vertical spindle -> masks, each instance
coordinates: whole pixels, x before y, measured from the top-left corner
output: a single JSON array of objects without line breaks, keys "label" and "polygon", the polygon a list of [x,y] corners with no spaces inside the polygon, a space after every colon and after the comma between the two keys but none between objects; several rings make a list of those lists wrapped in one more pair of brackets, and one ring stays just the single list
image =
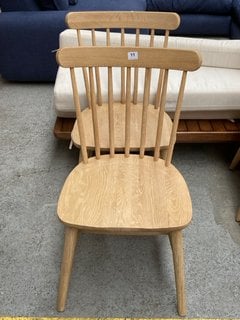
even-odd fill
[{"label": "vertical spindle", "polygon": [[80,140],[82,157],[83,157],[83,161],[84,163],[88,163],[88,157],[86,143],[84,129],[82,117],[81,107],[78,92],[76,78],[74,68],[70,68],[71,79],[73,92],[73,96],[76,113],[77,119],[78,128]]},{"label": "vertical spindle", "polygon": [[96,158],[99,159],[100,157],[100,149],[99,132],[98,121],[96,103],[96,98],[94,80],[93,71],[93,67],[89,67],[90,86],[91,96],[92,115],[93,129],[94,134],[95,148]]},{"label": "vertical spindle", "polygon": [[125,126],[125,156],[128,157],[130,153],[130,137],[131,125],[130,127],[131,119],[131,68],[129,67],[127,67],[127,81],[126,85],[127,89],[126,90],[126,107]]},{"label": "vertical spindle", "polygon": [[164,119],[165,106],[166,100],[167,90],[168,74],[168,70],[164,70],[164,75],[163,86],[161,102],[159,112],[158,121],[158,125],[157,130],[155,147],[154,152],[154,159],[156,162],[159,158],[160,152],[160,148],[162,136],[163,123]]},{"label": "vertical spindle", "polygon": [[176,139],[176,135],[178,126],[181,109],[183,100],[185,85],[186,83],[187,71],[183,71],[182,76],[179,92],[176,107],[171,134],[170,139],[169,148],[168,146],[167,156],[165,161],[165,165],[168,166],[169,166],[172,160],[173,151]]},{"label": "vertical spindle", "polygon": [[113,84],[112,67],[108,67],[108,111],[109,129],[109,139],[110,153],[110,157],[114,157],[115,150],[114,149],[114,120],[113,101]]},{"label": "vertical spindle", "polygon": [[[97,94],[97,104],[100,106],[102,106],[102,98],[101,89],[100,76],[100,72],[99,67],[95,67],[95,76],[96,80]],[[93,29],[91,30],[92,34],[92,45],[95,46],[96,46],[96,36],[95,29]]]}]

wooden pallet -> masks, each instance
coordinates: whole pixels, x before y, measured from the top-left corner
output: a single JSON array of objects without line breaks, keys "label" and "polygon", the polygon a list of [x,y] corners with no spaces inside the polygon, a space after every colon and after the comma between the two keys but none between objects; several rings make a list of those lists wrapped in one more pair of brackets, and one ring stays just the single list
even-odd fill
[{"label": "wooden pallet", "polygon": [[177,136],[177,142],[192,143],[204,143],[208,142],[210,143],[219,142],[223,142],[240,141],[240,120],[230,121],[232,120],[180,120]]},{"label": "wooden pallet", "polygon": [[[234,121],[226,120],[180,120],[177,135],[177,142],[182,143],[206,143],[225,142],[229,142],[240,141],[240,119]],[[55,137],[66,140],[70,140],[71,136],[71,132],[75,119],[71,118],[63,118],[57,117],[54,128],[54,133]]]}]

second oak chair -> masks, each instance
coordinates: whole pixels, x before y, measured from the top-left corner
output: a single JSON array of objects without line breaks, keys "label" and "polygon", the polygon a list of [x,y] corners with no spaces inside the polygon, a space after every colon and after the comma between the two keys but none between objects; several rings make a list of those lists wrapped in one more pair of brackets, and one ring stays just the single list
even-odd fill
[{"label": "second oak chair", "polygon": [[[131,28],[131,32],[135,32],[135,39],[131,46],[141,47],[140,46],[154,47],[155,33],[161,31],[163,32],[162,45],[165,49],[168,45],[169,32],[176,29],[180,23],[180,18],[176,13],[152,12],[105,12],[72,12],[68,14],[66,20],[67,24],[70,29],[76,29],[78,42],[78,46],[85,46],[84,42],[82,38],[82,33],[89,32],[89,43],[93,46],[98,46],[98,36],[102,38],[103,33],[96,30],[105,30],[105,46],[119,46],[123,47],[128,45],[129,39],[126,39],[126,33]],[[121,150],[124,146],[124,121],[126,94],[126,75],[125,68],[122,68],[113,80],[113,85],[119,86],[117,94],[118,98],[114,98],[114,111],[118,120],[115,127],[116,135],[116,149]],[[131,106],[134,122],[131,142],[130,145],[133,151],[138,151],[139,138],[139,134],[141,126],[141,102],[143,98],[143,85],[144,75],[141,69],[134,69]],[[98,108],[99,120],[99,128],[100,134],[104,137],[101,142],[101,149],[109,149],[109,143],[108,132],[106,123],[100,119],[104,119],[107,111],[106,100],[107,89],[105,84],[107,77],[106,72],[100,70],[96,66],[94,75],[96,84],[96,100]],[[94,141],[91,121],[91,98],[87,72],[85,68],[82,69],[85,82],[87,102],[88,108],[86,108],[82,115],[85,121],[90,124],[86,128],[86,145],[89,150],[94,149]],[[151,104],[149,107],[149,114],[148,129],[151,131],[156,129],[158,110],[161,95],[156,95],[160,98],[151,97]],[[170,117],[165,112],[163,121],[164,133],[161,140],[162,152],[162,156],[169,142],[170,135],[172,124]],[[154,70],[147,76],[152,77],[152,82],[159,83],[158,92],[162,91],[163,70],[158,71]],[[75,146],[80,147],[80,140],[78,132],[78,125],[76,121],[71,136]],[[146,149],[153,150],[155,141],[153,134],[149,134],[146,143]],[[141,36],[141,32],[145,33],[143,42]],[[117,33],[112,33],[112,31],[120,31],[117,37]],[[149,34],[148,38],[146,42],[146,33]],[[99,45],[104,45],[101,41]],[[87,29],[92,31],[84,31]]]}]

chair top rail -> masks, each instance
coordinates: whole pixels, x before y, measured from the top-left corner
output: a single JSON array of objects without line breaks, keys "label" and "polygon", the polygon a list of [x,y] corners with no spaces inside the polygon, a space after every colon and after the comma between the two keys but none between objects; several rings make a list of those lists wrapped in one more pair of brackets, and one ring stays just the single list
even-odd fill
[{"label": "chair top rail", "polygon": [[177,29],[180,23],[180,19],[179,15],[173,12],[155,12],[121,11],[98,11],[96,12],[93,11],[89,12],[71,12],[67,14],[66,19],[66,23],[70,29],[86,29],[109,28],[130,28],[153,29],[158,29],[173,30]]},{"label": "chair top rail", "polygon": [[120,67],[155,68],[188,71],[195,71],[201,66],[201,58],[197,51],[177,49],[155,48],[117,47],[119,48],[109,47],[75,47],[73,48],[63,48],[58,50],[57,55],[57,62],[63,67],[69,68],[82,67]]}]

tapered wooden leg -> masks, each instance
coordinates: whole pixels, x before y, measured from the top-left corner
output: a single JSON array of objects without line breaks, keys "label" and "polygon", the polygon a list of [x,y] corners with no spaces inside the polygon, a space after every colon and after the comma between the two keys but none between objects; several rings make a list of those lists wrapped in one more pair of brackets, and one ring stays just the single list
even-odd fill
[{"label": "tapered wooden leg", "polygon": [[240,208],[239,206],[236,216],[236,220],[239,224],[240,222]]},{"label": "tapered wooden leg", "polygon": [[74,256],[78,235],[78,229],[69,227],[66,227],[65,232],[65,240],[63,254],[62,262],[61,267],[59,285],[58,293],[57,306],[57,311],[64,311],[69,285]]},{"label": "tapered wooden leg", "polygon": [[232,161],[230,165],[230,168],[231,170],[235,169],[235,168],[238,164],[240,161],[240,148],[239,148]]},{"label": "tapered wooden leg", "polygon": [[173,254],[173,258],[175,275],[176,288],[177,294],[177,298],[178,312],[180,316],[185,316],[186,314],[186,308],[185,289],[184,268],[184,260],[183,243],[182,232],[180,231],[174,231],[169,234],[169,237],[172,249]]}]

